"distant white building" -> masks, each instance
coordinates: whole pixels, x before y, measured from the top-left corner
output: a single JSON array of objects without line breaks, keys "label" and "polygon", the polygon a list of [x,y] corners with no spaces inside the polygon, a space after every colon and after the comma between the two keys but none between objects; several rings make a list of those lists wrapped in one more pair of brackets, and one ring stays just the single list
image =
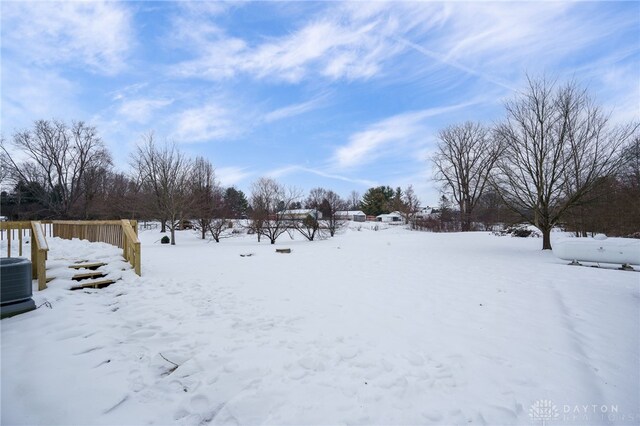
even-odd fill
[{"label": "distant white building", "polygon": [[278,216],[285,219],[296,220],[303,220],[309,217],[317,220],[322,218],[322,213],[315,209],[294,209],[290,210],[285,210],[278,213]]},{"label": "distant white building", "polygon": [[437,214],[437,209],[432,208],[432,207],[427,206],[421,208],[417,211],[415,215],[415,219],[426,219],[432,217]]},{"label": "distant white building", "polygon": [[337,219],[342,220],[347,220],[357,222],[366,222],[366,215],[364,212],[357,210],[359,211],[336,211],[335,215]]},{"label": "distant white building", "polygon": [[399,222],[399,223],[403,222],[403,218],[401,214],[398,212],[391,212],[393,213],[377,215],[376,220],[376,221],[381,222],[388,223]]}]

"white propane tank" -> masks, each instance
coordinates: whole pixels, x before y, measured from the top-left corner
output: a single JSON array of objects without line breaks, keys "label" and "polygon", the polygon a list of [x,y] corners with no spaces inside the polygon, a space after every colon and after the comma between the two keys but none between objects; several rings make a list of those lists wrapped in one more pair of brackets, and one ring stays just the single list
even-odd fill
[{"label": "white propane tank", "polygon": [[553,252],[555,256],[561,259],[569,261],[578,261],[619,264],[640,265],[640,239],[622,238],[609,238],[599,233],[595,238],[567,238],[555,242],[553,246]]}]

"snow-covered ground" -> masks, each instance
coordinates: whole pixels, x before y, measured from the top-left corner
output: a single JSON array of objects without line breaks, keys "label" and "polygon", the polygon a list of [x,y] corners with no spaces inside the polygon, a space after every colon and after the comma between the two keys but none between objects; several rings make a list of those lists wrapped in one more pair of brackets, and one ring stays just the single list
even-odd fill
[{"label": "snow-covered ground", "polygon": [[[541,250],[541,240],[491,236],[487,233],[433,234],[388,227],[376,231],[350,229],[332,239],[310,242],[290,239],[286,234],[273,246],[248,235],[227,239],[218,244],[200,240],[190,231],[178,232],[178,246],[160,245],[158,230],[141,232],[143,277],[120,271],[122,281],[102,290],[68,291],[68,279],[60,276],[46,291],[33,293],[37,305],[52,304],[1,322],[2,424],[99,424],[118,425],[169,424],[187,425],[216,424],[632,424],[640,424],[640,273],[572,266]],[[49,239],[51,259],[70,258],[88,249],[84,242]],[[292,254],[277,254],[275,248],[292,248]]]}]

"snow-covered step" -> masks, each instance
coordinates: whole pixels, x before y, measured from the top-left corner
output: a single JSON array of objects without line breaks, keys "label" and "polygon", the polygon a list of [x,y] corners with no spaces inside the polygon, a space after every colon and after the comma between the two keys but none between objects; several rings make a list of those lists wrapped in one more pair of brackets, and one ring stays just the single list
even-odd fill
[{"label": "snow-covered step", "polygon": [[73,265],[70,265],[69,268],[74,269],[89,269],[94,270],[102,266],[106,266],[107,264],[108,263],[98,262],[94,262],[88,263],[84,260],[83,263],[77,263]]},{"label": "snow-covered step", "polygon": [[101,280],[89,281],[70,287],[71,290],[75,290],[87,288],[102,288],[110,285],[115,283],[116,281],[109,279],[103,279]]},{"label": "snow-covered step", "polygon": [[79,281],[92,278],[101,278],[105,276],[105,273],[101,271],[91,271],[93,272],[89,272],[76,274],[72,277],[72,280],[77,281]]}]

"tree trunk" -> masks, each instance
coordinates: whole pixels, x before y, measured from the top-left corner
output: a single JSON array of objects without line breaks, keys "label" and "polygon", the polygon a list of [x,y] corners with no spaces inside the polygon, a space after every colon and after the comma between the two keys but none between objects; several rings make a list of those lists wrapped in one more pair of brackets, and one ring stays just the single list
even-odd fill
[{"label": "tree trunk", "polygon": [[161,231],[159,232],[164,233],[166,232],[166,222],[163,218],[161,221]]},{"label": "tree trunk", "polygon": [[546,227],[543,229],[541,229],[543,236],[543,250],[550,250],[552,249],[550,239],[551,227]]},{"label": "tree trunk", "polygon": [[172,226],[170,230],[171,236],[171,245],[175,245],[175,226]]}]

